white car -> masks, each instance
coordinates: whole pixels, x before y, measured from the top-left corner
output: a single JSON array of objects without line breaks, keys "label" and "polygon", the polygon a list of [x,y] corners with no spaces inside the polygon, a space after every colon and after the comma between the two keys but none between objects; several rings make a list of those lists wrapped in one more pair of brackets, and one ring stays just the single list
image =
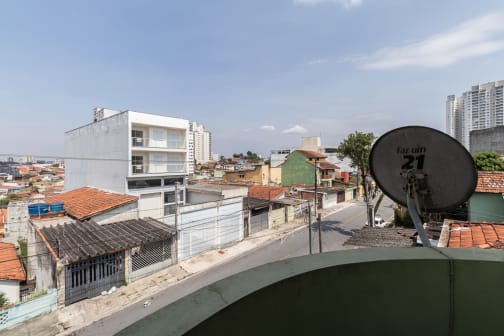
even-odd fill
[{"label": "white car", "polygon": [[[378,227],[382,228],[386,226],[388,224],[387,222],[383,220],[382,216],[380,214],[376,214],[374,220],[374,227]],[[368,226],[368,222],[367,223],[366,221],[365,226]]]}]

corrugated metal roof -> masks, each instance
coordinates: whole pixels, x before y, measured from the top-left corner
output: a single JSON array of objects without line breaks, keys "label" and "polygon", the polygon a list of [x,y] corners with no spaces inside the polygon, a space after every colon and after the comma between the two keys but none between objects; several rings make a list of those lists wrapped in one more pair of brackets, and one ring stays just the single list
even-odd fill
[{"label": "corrugated metal roof", "polygon": [[143,244],[167,239],[174,235],[177,230],[163,223],[151,218],[145,218],[136,220],[128,220],[104,225],[100,225],[91,220],[83,221],[78,221],[50,227],[41,228],[40,231],[60,259],[66,258],[69,263],[87,259],[93,257],[123,250]]}]

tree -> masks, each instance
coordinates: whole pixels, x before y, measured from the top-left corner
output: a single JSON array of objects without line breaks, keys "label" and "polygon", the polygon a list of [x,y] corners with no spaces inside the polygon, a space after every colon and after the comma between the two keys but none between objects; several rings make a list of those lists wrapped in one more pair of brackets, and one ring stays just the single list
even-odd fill
[{"label": "tree", "polygon": [[504,161],[498,153],[489,151],[478,153],[473,155],[476,167],[480,171],[504,171]]},{"label": "tree", "polygon": [[341,160],[347,157],[352,161],[351,167],[357,167],[360,175],[362,176],[362,181],[364,181],[365,176],[367,176],[369,172],[369,157],[372,145],[375,138],[374,133],[364,133],[356,131],[353,133],[349,134],[347,138],[342,141],[336,150],[338,154],[338,158]]}]

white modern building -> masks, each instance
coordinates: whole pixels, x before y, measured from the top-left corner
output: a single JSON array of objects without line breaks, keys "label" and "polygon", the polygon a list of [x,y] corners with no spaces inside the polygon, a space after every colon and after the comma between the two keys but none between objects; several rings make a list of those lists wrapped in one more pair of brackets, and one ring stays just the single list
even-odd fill
[{"label": "white modern building", "polygon": [[198,163],[204,163],[209,161],[212,159],[211,152],[211,145],[212,143],[211,134],[209,131],[205,130],[204,126],[195,122],[190,122],[190,131],[191,139],[193,147],[193,159]]},{"label": "white modern building", "polygon": [[504,107],[503,103],[504,95],[504,80],[493,82],[472,86],[471,90],[464,92],[459,98],[454,95],[447,96],[446,109],[446,133],[457,139],[468,149],[470,149],[470,132],[474,130],[480,130],[504,125]]},{"label": "white modern building", "polygon": [[94,122],[65,133],[65,190],[71,190],[87,186],[138,196],[139,218],[149,217],[161,219],[176,212],[176,203],[184,204],[186,179],[189,171],[189,120],[130,111],[119,111],[100,108],[95,108],[94,113]]}]

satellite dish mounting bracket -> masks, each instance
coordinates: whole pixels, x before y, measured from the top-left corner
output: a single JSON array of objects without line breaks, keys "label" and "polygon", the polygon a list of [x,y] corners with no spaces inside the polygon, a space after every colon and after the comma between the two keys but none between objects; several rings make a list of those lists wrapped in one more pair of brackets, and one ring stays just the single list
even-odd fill
[{"label": "satellite dish mounting bracket", "polygon": [[407,207],[415,227],[419,235],[421,240],[424,247],[431,247],[430,241],[428,238],[421,219],[419,215],[421,211],[418,200],[420,195],[427,196],[430,192],[427,186],[426,174],[418,173],[414,170],[410,170],[405,174],[400,174],[406,178],[406,184],[405,188],[406,192]]}]

